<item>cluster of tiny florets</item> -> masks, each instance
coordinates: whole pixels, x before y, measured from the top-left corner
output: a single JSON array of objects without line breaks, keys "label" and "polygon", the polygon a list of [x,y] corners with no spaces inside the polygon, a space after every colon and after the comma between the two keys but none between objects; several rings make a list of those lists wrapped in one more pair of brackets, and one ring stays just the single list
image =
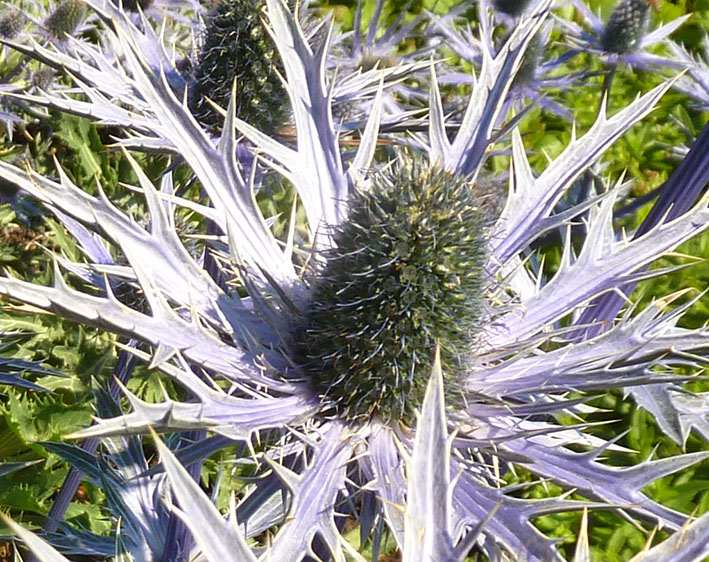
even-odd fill
[{"label": "cluster of tiny florets", "polygon": [[649,7],[648,0],[621,0],[614,10],[605,26],[601,39],[601,46],[603,50],[611,53],[624,54],[632,51],[645,32],[649,22]]},{"label": "cluster of tiny florets", "polygon": [[223,119],[209,103],[208,99],[222,107],[227,107],[232,94],[233,83],[236,78],[236,90],[235,109],[238,117],[270,134],[285,120],[288,97],[277,72],[278,66],[277,51],[262,22],[262,3],[258,0],[222,0],[207,20],[202,47],[191,81],[189,105],[196,117],[205,124],[219,127]]},{"label": "cluster of tiny florets", "polygon": [[120,5],[126,10],[132,12],[136,12],[140,10],[144,10],[150,7],[154,2],[154,0],[112,0],[116,6]]},{"label": "cluster of tiny florets", "polygon": [[52,68],[42,65],[31,74],[30,81],[30,86],[35,89],[46,90],[50,87],[54,80],[56,75],[55,71]]},{"label": "cluster of tiny florets", "polygon": [[362,422],[375,414],[386,421],[410,423],[422,402],[436,346],[440,346],[442,365],[454,395],[478,330],[483,301],[485,232],[488,219],[470,181],[406,157],[375,176],[370,189],[358,191],[352,196],[349,218],[334,231],[335,248],[326,253],[323,265],[313,274],[310,299],[292,337],[296,361],[307,375],[315,392],[341,417]]},{"label": "cluster of tiny florets", "polygon": [[539,36],[536,36],[529,44],[519,68],[512,83],[511,88],[523,86],[530,83],[535,79],[538,66],[542,60],[544,52],[544,43]]},{"label": "cluster of tiny florets", "polygon": [[26,21],[26,17],[18,10],[13,9],[5,13],[0,16],[0,37],[7,39],[12,39],[18,35],[22,30]]},{"label": "cluster of tiny florets", "polygon": [[517,16],[521,15],[529,4],[531,0],[493,0],[493,5],[496,10],[511,16]]},{"label": "cluster of tiny florets", "polygon": [[65,0],[57,5],[53,12],[45,19],[44,26],[51,35],[59,39],[63,39],[74,32],[80,24],[85,14],[85,3],[81,0]]}]

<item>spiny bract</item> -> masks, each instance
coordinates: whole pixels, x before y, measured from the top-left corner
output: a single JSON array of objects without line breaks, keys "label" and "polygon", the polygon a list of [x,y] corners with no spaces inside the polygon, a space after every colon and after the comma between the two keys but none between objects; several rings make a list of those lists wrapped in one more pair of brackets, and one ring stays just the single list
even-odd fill
[{"label": "spiny bract", "polygon": [[604,50],[613,53],[623,54],[631,51],[645,32],[649,22],[649,5],[647,0],[621,0],[612,13],[603,31],[601,39],[601,45]]},{"label": "spiny bract", "polygon": [[206,124],[216,127],[223,121],[206,99],[226,108],[231,97],[233,84],[236,78],[236,97],[234,101],[237,117],[255,124],[270,134],[283,121],[288,102],[286,93],[276,71],[277,63],[276,49],[261,21],[262,2],[258,0],[221,0],[207,21],[202,49],[192,78],[189,105],[196,117]]},{"label": "spiny bract", "polygon": [[468,179],[447,173],[411,157],[406,157],[374,176],[371,188],[358,191],[352,199],[349,219],[334,231],[335,248],[325,253],[326,262],[314,276],[312,291],[303,322],[294,332],[296,353],[317,392],[349,419],[366,419],[375,413],[387,421],[402,419],[410,422],[421,403],[432,367],[432,353],[438,343],[451,389],[455,389],[455,380],[462,373],[466,355],[470,350],[482,309],[484,238],[486,214]]}]

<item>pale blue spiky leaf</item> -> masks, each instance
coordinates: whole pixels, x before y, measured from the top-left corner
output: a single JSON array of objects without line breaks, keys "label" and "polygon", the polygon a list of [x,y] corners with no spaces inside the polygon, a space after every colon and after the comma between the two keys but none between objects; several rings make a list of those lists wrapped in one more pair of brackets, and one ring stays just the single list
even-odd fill
[{"label": "pale blue spiky leaf", "polygon": [[405,519],[403,559],[406,562],[454,560],[454,548],[450,527],[450,457],[444,399],[443,378],[440,361],[440,353],[437,348],[432,371],[418,421],[412,455],[407,467],[408,486]]},{"label": "pale blue spiky leaf", "polygon": [[39,460],[20,462],[0,462],[0,477],[5,476],[36,464],[42,462],[41,459]]},{"label": "pale blue spiky leaf", "polygon": [[[156,347],[160,345],[182,352],[187,359],[212,369],[228,378],[248,384],[258,381],[273,388],[279,388],[287,392],[289,387],[293,390],[291,383],[268,378],[259,373],[241,350],[223,343],[215,336],[180,317],[155,290],[148,271],[140,271],[138,277],[152,308],[152,315],[143,314],[120,303],[109,291],[109,297],[98,297],[77,291],[69,287],[63,279],[60,271],[55,267],[55,287],[45,287],[6,277],[0,278],[0,293],[28,304],[119,333],[123,333],[147,342]],[[166,325],[170,325],[170,331],[165,330]]]},{"label": "pale blue spiky leaf", "polygon": [[637,517],[656,521],[672,529],[679,529],[686,519],[685,515],[652,500],[642,493],[647,486],[660,478],[687,468],[707,458],[709,454],[705,453],[685,454],[658,460],[647,460],[632,467],[616,467],[605,465],[598,461],[599,456],[609,444],[584,453],[574,452],[564,447],[564,439],[552,433],[531,438],[512,439],[504,444],[505,448],[528,460],[519,462],[537,474],[551,478],[593,500],[604,502],[610,506],[616,506],[633,514]]},{"label": "pale blue spiky leaf", "polygon": [[709,228],[709,196],[704,196],[691,210],[673,221],[658,225],[646,234],[633,240],[622,240],[616,241],[612,226],[612,206],[615,198],[610,197],[605,199],[596,213],[592,213],[587,236],[579,255],[572,261],[570,241],[566,243],[560,267],[555,276],[533,296],[523,302],[524,312],[520,314],[514,312],[502,318],[499,333],[492,336],[492,345],[503,346],[531,335],[599,295],[633,280],[632,273],[672,249]]},{"label": "pale blue spiky leaf", "polygon": [[[336,562],[345,562],[342,550],[344,540],[340,534],[335,519],[338,493],[344,489],[347,463],[351,456],[353,444],[347,428],[339,424],[330,424],[322,428],[322,441],[312,444],[311,459],[305,459],[306,467],[297,474],[265,457],[268,463],[292,493],[291,505],[285,523],[279,530],[269,550],[269,555],[275,560],[297,560],[306,555],[314,555],[312,541],[317,536],[325,545]],[[311,509],[316,504],[320,509]]]},{"label": "pale blue spiky leaf", "polygon": [[371,110],[368,120],[357,151],[348,168],[347,172],[349,180],[352,184],[356,183],[358,177],[370,168],[377,145],[380,123],[382,118],[383,106],[383,82],[380,82]]},{"label": "pale blue spiky leaf", "polygon": [[[486,40],[482,41],[483,65],[475,79],[467,109],[460,125],[460,129],[450,144],[441,137],[437,136],[437,141],[444,150],[442,165],[445,169],[467,175],[476,171],[492,139],[492,132],[504,103],[506,94],[520,65],[528,45],[545,20],[552,4],[551,0],[539,0],[533,9],[525,13],[515,27],[509,38],[497,53],[493,53],[492,48]],[[481,28],[487,38],[490,34],[490,17],[487,6],[484,1],[480,6]]]},{"label": "pale blue spiky leaf", "polygon": [[456,460],[452,462],[452,474],[456,479],[452,500],[454,519],[457,526],[474,527],[482,521],[488,518],[489,513],[494,512],[493,517],[489,519],[484,529],[488,552],[492,552],[497,544],[502,545],[508,552],[529,562],[559,562],[563,560],[555,546],[555,541],[544,536],[532,526],[531,519],[544,513],[557,510],[579,509],[579,502],[571,502],[557,498],[546,500],[526,501],[506,496],[503,490],[492,488],[482,480],[478,480],[474,473]]},{"label": "pale blue spiky leaf", "polygon": [[[663,432],[680,445],[684,445],[692,429],[698,431],[705,439],[709,437],[709,395],[705,393],[690,393],[678,386],[670,386],[657,384],[628,389],[628,393],[633,397],[637,404],[651,413]],[[704,360],[703,356],[697,358]]]},{"label": "pale blue spiky leaf", "polygon": [[[168,84],[162,71],[157,73],[148,67],[133,35],[117,26],[116,32],[125,60],[125,67],[132,75],[137,88],[150,106],[160,124],[159,134],[171,142],[187,161],[207,192],[214,207],[223,213],[224,218],[238,235],[236,239],[241,255],[249,264],[257,264],[286,286],[295,276],[291,263],[285,259],[263,218],[234,158],[220,153],[189,111],[175,96]],[[223,223],[219,226],[226,232],[227,225]]]},{"label": "pale blue spiky leaf", "polygon": [[639,97],[625,108],[608,119],[606,112],[606,103],[602,104],[598,117],[587,133],[578,139],[573,135],[570,143],[539,177],[534,178],[518,134],[513,139],[513,181],[506,205],[497,225],[497,233],[492,239],[493,265],[495,270],[518,253],[538,236],[540,223],[549,215],[556,204],[574,180],[612,144],[633,125],[649,113],[660,98],[673,84],[675,80],[670,80]]},{"label": "pale blue spiky leaf", "polygon": [[630,562],[698,562],[704,559],[709,553],[709,542],[706,538],[709,534],[709,514],[704,514],[703,516],[693,521],[689,517],[685,526],[676,533],[651,549],[646,549],[634,556]]},{"label": "pale blue spiky leaf", "polygon": [[32,532],[19,525],[7,517],[4,513],[0,513],[0,518],[28,547],[40,562],[71,562],[69,560]]},{"label": "pale blue spiky leaf", "polygon": [[384,427],[379,427],[374,429],[369,439],[369,452],[368,459],[374,479],[368,484],[368,488],[373,490],[381,500],[381,507],[388,526],[401,550],[404,544],[405,526],[404,514],[406,503],[407,480],[404,471],[404,462],[398,451],[394,435]]},{"label": "pale blue spiky leaf", "polygon": [[[709,341],[708,330],[688,330],[674,326],[682,313],[681,308],[664,314],[666,305],[659,301],[652,304],[635,316],[619,321],[610,329],[594,339],[569,345],[549,352],[537,350],[532,354],[517,354],[492,367],[476,370],[468,377],[467,388],[472,392],[482,392],[489,396],[509,396],[534,392],[564,392],[570,389],[589,391],[617,386],[632,386],[672,381],[679,382],[678,376],[650,370],[651,365],[682,365],[690,361],[697,363],[705,361],[700,355],[690,355],[705,348]],[[648,409],[659,416],[660,410]],[[643,387],[631,391],[646,392]],[[663,414],[659,420],[670,421]]]},{"label": "pale blue spiky leaf", "polygon": [[315,51],[308,43],[300,26],[282,0],[267,0],[267,13],[273,39],[281,56],[288,80],[286,86],[291,102],[296,130],[298,161],[290,173],[302,199],[309,208],[308,219],[312,232],[317,232],[321,220],[329,224],[338,224],[344,216],[344,204],[347,194],[348,184],[344,173],[331,113],[329,87],[325,71],[325,58],[330,34]]},{"label": "pale blue spiky leaf", "polygon": [[[59,169],[59,183],[0,161],[0,169],[7,180],[11,181],[40,200],[62,211],[58,215],[60,221],[66,214],[75,222],[90,228],[123,249],[128,259],[151,266],[155,283],[164,293],[184,306],[195,306],[200,313],[230,331],[229,322],[258,329],[249,318],[238,301],[226,295],[209,277],[189,254],[173,229],[168,226],[168,218],[157,191],[131,157],[126,155],[137,174],[150,211],[152,229],[147,232],[131,218],[114,206],[102,193],[98,198],[90,196],[78,187]],[[68,228],[76,230],[75,223],[69,223]]]},{"label": "pale blue spiky leaf", "polygon": [[174,495],[179,503],[179,508],[172,506],[175,511],[189,528],[198,546],[209,562],[223,562],[232,560],[257,561],[256,557],[237,528],[223,517],[187,471],[180,463],[157,435],[153,433],[153,438],[158,448],[160,459],[164,466]]}]

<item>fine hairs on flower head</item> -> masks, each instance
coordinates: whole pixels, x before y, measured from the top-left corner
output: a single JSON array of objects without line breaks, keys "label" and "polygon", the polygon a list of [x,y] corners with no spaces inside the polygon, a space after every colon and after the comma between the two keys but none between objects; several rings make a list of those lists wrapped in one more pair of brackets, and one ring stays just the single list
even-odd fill
[{"label": "fine hairs on flower head", "polygon": [[608,52],[622,54],[632,51],[639,40],[646,32],[650,17],[650,0],[621,0],[614,9],[603,31],[601,38],[601,47]]},{"label": "fine hairs on flower head", "polygon": [[285,121],[287,106],[287,96],[277,72],[278,60],[276,49],[261,19],[263,2],[259,0],[219,0],[207,17],[206,26],[202,36],[202,46],[191,78],[189,104],[195,115],[206,125],[215,126],[223,120],[208,100],[222,107],[226,107],[232,94],[232,87],[236,79],[236,116],[248,122],[256,124],[267,133],[272,133]]},{"label": "fine hairs on flower head", "polygon": [[294,324],[294,353],[316,392],[346,418],[362,421],[376,415],[386,421],[403,421],[410,424],[421,405],[432,366],[432,351],[438,344],[452,399],[466,369],[466,360],[479,329],[485,281],[484,266],[486,242],[485,233],[491,221],[468,179],[435,168],[420,155],[404,154],[372,177],[370,187],[357,191],[350,200],[348,219],[333,229],[334,247],[323,255],[324,263],[316,265],[302,323]]},{"label": "fine hairs on flower head", "polygon": [[20,10],[15,9],[11,9],[0,13],[0,38],[9,39],[15,38],[23,29],[26,19],[24,15]]},{"label": "fine hairs on flower head", "polygon": [[63,39],[74,32],[84,18],[86,7],[85,3],[81,0],[62,0],[54,9],[44,21],[44,26],[54,38]]}]

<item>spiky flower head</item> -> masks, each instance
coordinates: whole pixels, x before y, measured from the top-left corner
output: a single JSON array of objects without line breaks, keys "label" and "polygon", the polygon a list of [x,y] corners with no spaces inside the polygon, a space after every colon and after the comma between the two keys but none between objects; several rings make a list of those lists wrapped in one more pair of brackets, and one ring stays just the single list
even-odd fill
[{"label": "spiky flower head", "polygon": [[545,45],[543,40],[538,36],[536,36],[530,43],[525,53],[524,57],[512,83],[512,87],[523,86],[533,81],[536,75],[537,69],[543,58]]},{"label": "spiky flower head", "polygon": [[42,65],[32,73],[30,79],[30,86],[36,89],[45,90],[50,87],[55,78],[55,71],[51,68],[45,65]]},{"label": "spiky flower head", "polygon": [[204,33],[204,42],[192,78],[189,105],[196,117],[204,123],[213,126],[218,126],[223,120],[206,99],[226,108],[232,95],[233,84],[236,79],[236,98],[235,103],[236,115],[270,133],[284,120],[287,104],[287,95],[276,71],[278,59],[275,48],[261,20],[262,2],[258,0],[221,0],[208,19]]},{"label": "spiky flower head", "polygon": [[85,13],[85,4],[80,0],[65,0],[57,5],[53,12],[45,19],[44,23],[45,27],[51,35],[58,39],[62,39],[74,32],[81,22]]},{"label": "spiky flower head", "polygon": [[11,39],[17,36],[22,31],[26,18],[19,10],[14,9],[5,13],[0,16],[0,37],[7,39]]},{"label": "spiky flower head", "polygon": [[529,0],[494,0],[493,5],[496,10],[510,16],[519,16],[526,8],[530,2]]},{"label": "spiky flower head", "polygon": [[604,28],[601,38],[601,45],[604,50],[612,53],[623,54],[632,51],[645,32],[649,22],[649,5],[647,0],[621,0],[612,13]]},{"label": "spiky flower head", "polygon": [[412,421],[414,412],[420,407],[432,367],[432,355],[436,345],[440,345],[442,361],[452,389],[464,369],[466,355],[470,352],[482,310],[484,239],[486,213],[469,180],[438,169],[415,157],[405,156],[374,176],[371,188],[359,190],[353,197],[348,220],[334,230],[335,247],[326,253],[326,261],[312,280],[312,292],[301,324],[294,331],[296,353],[316,392],[348,419],[364,420],[375,414],[386,420]]},{"label": "spiky flower head", "polygon": [[113,0],[116,5],[122,4],[124,9],[133,12],[137,12],[140,8],[140,10],[144,10],[149,7],[154,3],[154,0],[121,0]]}]

